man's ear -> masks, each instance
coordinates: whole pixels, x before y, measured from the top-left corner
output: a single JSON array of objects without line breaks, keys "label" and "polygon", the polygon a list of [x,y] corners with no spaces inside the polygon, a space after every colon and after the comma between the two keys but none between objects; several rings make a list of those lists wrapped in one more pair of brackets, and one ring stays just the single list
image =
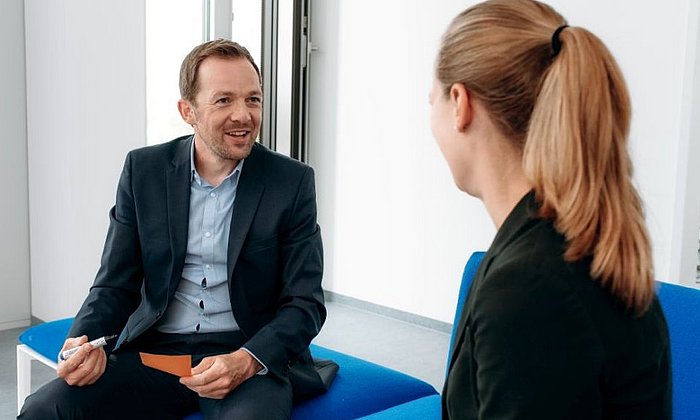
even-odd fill
[{"label": "man's ear", "polygon": [[470,94],[462,83],[454,83],[450,89],[450,99],[454,107],[454,125],[456,130],[460,132],[464,132],[468,125],[471,123],[473,115],[472,99]]},{"label": "man's ear", "polygon": [[196,119],[194,113],[194,109],[190,101],[183,99],[178,99],[178,110],[183,120],[188,124],[192,126],[196,123]]}]

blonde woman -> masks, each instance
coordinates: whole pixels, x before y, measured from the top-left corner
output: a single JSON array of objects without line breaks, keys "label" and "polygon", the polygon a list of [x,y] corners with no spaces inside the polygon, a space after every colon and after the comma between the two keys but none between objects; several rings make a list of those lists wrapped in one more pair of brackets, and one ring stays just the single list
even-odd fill
[{"label": "blonde woman", "polygon": [[671,377],[668,333],[664,316],[655,295],[651,252],[641,201],[632,182],[632,167],[627,149],[631,102],[621,73],[611,54],[597,37],[581,27],[572,27],[550,6],[531,0],[494,0],[475,5],[456,17],[445,32],[436,63],[436,76],[431,95],[433,133],[460,190],[481,199],[498,230],[475,278],[460,321],[443,395],[443,417],[451,419],[671,419]]}]

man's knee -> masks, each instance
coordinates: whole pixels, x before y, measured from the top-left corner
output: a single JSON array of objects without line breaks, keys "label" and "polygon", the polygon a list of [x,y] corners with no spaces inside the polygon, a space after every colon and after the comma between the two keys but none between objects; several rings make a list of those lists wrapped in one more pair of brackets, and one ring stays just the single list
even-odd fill
[{"label": "man's knee", "polygon": [[105,406],[112,393],[106,392],[104,388],[94,385],[96,384],[80,387],[68,385],[62,378],[56,378],[40,388],[26,399],[18,418],[23,420],[62,419],[80,419],[109,418],[114,406],[106,407],[109,413],[105,413]]},{"label": "man's knee", "polygon": [[223,400],[212,400],[204,398],[200,398],[200,406],[204,415],[205,419],[227,419],[232,418],[244,420],[284,420],[290,418],[292,405],[292,389],[288,380],[281,380],[266,376],[255,376],[242,384]]},{"label": "man's knee", "polygon": [[63,395],[68,385],[61,379],[55,379],[42,387],[34,393],[27,397],[17,418],[24,420],[62,419],[75,417],[70,415],[70,408],[64,405],[72,400]]}]

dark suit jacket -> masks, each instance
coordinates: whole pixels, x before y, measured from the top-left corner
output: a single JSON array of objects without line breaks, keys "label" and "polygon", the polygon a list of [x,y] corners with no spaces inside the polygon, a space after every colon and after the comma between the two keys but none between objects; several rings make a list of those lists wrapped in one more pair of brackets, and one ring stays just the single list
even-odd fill
[{"label": "dark suit jacket", "polygon": [[[299,162],[270,151],[256,143],[243,166],[235,201],[228,250],[229,290],[233,314],[247,340],[244,346],[259,358],[273,374],[287,376],[291,364],[298,370],[313,369],[307,346],[323,325],[326,314],[321,283],[323,267],[321,235],[316,220],[316,205],[313,169]],[[110,211],[110,224],[99,270],[94,283],[71,328],[70,336],[86,335],[91,338],[119,333],[115,351],[141,335],[163,315],[180,281],[186,253],[191,172],[190,161],[191,135],[164,144],[135,150],[128,154],[118,186],[115,206]]]},{"label": "dark suit jacket", "polygon": [[549,221],[536,217],[538,206],[531,192],[514,209],[502,225],[475,276],[458,327],[447,379],[443,391],[443,418],[456,419],[671,419],[671,377],[668,333],[664,316],[656,299],[649,311],[640,317],[631,316],[617,300],[588,275],[590,260],[567,264],[562,257],[566,242]]}]

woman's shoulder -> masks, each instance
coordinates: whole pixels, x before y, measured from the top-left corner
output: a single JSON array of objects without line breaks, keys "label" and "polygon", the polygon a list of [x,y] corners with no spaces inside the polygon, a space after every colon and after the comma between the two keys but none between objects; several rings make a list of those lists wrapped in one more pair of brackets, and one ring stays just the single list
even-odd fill
[{"label": "woman's shoulder", "polygon": [[562,235],[558,233],[550,221],[543,219],[529,221],[505,246],[501,246],[498,254],[493,255],[480,278],[475,279],[471,308],[476,319],[511,319],[514,324],[523,324],[537,320],[545,325],[557,326],[566,323],[576,323],[589,332],[595,331],[590,324],[588,297],[582,297],[599,287],[590,276],[590,265],[588,260],[569,262],[564,259],[566,242]]},{"label": "woman's shoulder", "polygon": [[486,274],[490,278],[511,283],[516,287],[523,283],[528,285],[539,284],[539,287],[550,287],[559,286],[558,280],[584,277],[589,279],[587,261],[571,262],[565,261],[564,254],[566,247],[566,240],[554,227],[551,221],[544,219],[535,219],[529,221],[518,234],[513,236],[508,244],[503,245],[500,251],[493,258]]},{"label": "woman's shoulder", "polygon": [[624,357],[625,340],[638,342],[644,337],[663,342],[667,336],[663,315],[656,301],[644,316],[636,316],[597,279],[590,274],[590,258],[574,261],[566,261],[564,254],[566,247],[566,240],[548,220],[538,220],[495,255],[476,288],[474,309],[483,317],[508,316],[521,323],[530,316],[543,320],[553,317],[563,322],[576,323],[593,335],[610,356],[619,350],[620,357]]}]

